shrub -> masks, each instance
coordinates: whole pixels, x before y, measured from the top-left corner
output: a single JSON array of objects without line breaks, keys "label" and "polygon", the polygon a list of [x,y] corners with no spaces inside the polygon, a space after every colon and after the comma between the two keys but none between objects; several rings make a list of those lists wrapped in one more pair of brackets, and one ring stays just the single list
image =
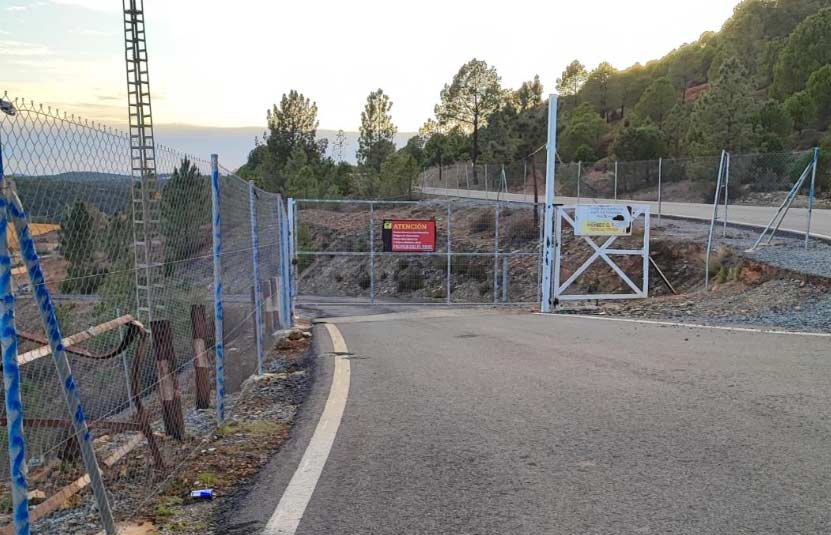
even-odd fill
[{"label": "shrub", "polygon": [[358,276],[358,284],[360,288],[365,290],[370,288],[371,282],[371,277],[369,273],[365,271],[361,271]]},{"label": "shrub", "polygon": [[403,293],[410,292],[419,290],[425,288],[425,282],[424,275],[419,271],[412,269],[400,272],[397,281],[397,293]]},{"label": "shrub", "polygon": [[488,210],[482,211],[474,218],[471,226],[471,230],[476,233],[489,232],[493,232],[495,228],[495,215]]},{"label": "shrub", "polygon": [[488,260],[480,260],[475,257],[461,256],[453,259],[453,263],[452,268],[454,273],[461,276],[480,282],[487,280]]}]

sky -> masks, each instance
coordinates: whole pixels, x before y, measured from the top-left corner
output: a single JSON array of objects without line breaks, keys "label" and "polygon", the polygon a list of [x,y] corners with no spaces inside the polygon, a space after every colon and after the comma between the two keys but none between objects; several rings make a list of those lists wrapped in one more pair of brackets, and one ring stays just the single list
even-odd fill
[{"label": "sky", "polygon": [[[550,1],[425,0],[406,2],[383,0],[321,1],[232,0],[144,0],[155,124],[183,124],[217,127],[263,126],[266,110],[290,89],[296,88],[318,103],[321,129],[357,130],[367,93],[380,87],[392,97],[392,118],[401,132],[416,131],[431,114],[441,89],[464,62],[476,57],[496,66],[506,87],[515,87],[538,73],[548,92],[567,63],[577,58],[590,68],[605,60],[620,68],[659,57],[679,45],[696,39],[704,31],[719,29],[732,12],[734,0],[612,0]],[[121,0],[0,0],[0,91],[34,100],[105,123],[120,125],[127,120]]]}]

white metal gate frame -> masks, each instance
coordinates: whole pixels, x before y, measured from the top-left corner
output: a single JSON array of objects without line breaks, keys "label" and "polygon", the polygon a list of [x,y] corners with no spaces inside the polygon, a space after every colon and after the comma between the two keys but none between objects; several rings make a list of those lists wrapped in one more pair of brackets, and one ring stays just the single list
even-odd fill
[{"label": "white metal gate frame", "polygon": [[[593,253],[561,286],[560,281],[562,246],[562,224],[564,220],[575,231],[577,227],[573,214],[578,205],[564,205],[555,207],[555,245],[553,273],[553,296],[555,305],[562,301],[633,299],[647,298],[649,289],[650,209],[649,205],[628,205],[632,213],[632,223],[643,215],[644,223],[643,245],[641,249],[610,249],[611,245],[617,240],[617,236],[608,237],[602,245],[597,243],[591,237],[582,236],[583,240],[593,248]],[[563,293],[599,259],[604,260],[626,284],[632,289],[633,293],[619,294],[567,294]],[[612,260],[611,256],[641,256],[643,260],[643,275],[640,287]]]}]

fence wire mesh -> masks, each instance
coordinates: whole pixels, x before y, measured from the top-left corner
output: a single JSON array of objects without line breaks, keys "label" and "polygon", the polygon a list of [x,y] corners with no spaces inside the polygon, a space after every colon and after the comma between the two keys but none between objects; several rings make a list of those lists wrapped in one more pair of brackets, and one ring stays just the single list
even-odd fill
[{"label": "fence wire mesh", "polygon": [[[639,161],[618,161],[606,159],[595,162],[556,162],[556,194],[567,198],[567,202],[598,200],[624,200],[705,204],[712,203],[720,157],[715,155],[683,158],[668,158]],[[500,164],[478,164],[474,166],[469,162],[461,162],[425,170],[422,175],[422,190],[427,193],[468,192],[466,196],[478,198],[516,200],[542,202],[544,198],[547,154],[543,149],[523,161]],[[811,159],[812,150],[779,153],[731,155],[730,186],[730,198],[733,203],[756,206],[775,206],[784,199],[790,188]],[[807,199],[803,198],[794,206],[806,205]]]},{"label": "fence wire mesh", "polygon": [[[156,146],[156,175],[159,186],[160,239],[163,246],[163,276],[153,295],[159,302],[150,325],[138,324],[130,139],[122,132],[17,99],[15,116],[0,114],[0,141],[6,180],[13,184],[28,215],[46,285],[52,298],[112,509],[119,520],[138,513],[185,460],[197,454],[201,443],[216,429],[214,345],[214,283],[212,245],[211,163],[162,146]],[[33,533],[97,533],[103,528],[87,481],[59,379],[44,336],[43,325],[14,232],[10,236],[24,418],[25,466],[29,487],[50,497],[62,492],[77,492],[80,505],[63,511],[32,503]],[[221,259],[225,301],[224,333],[226,390],[233,393],[257,369],[256,330],[253,287],[261,288],[262,333],[276,330],[277,275],[280,263],[279,196],[255,188],[223,168],[220,178],[222,252]],[[0,531],[11,533],[8,437],[0,434],[0,477],[7,482],[0,490]],[[259,285],[253,280],[255,261],[259,268]],[[251,226],[257,227],[256,256]]]},{"label": "fence wire mesh", "polygon": [[[434,201],[412,202],[377,201],[319,201],[297,200],[298,228],[298,299],[305,304],[449,304],[532,303],[538,301],[541,215],[540,206],[476,201]],[[385,252],[382,234],[384,222],[395,220],[430,220],[436,223],[435,247],[429,252]]]}]

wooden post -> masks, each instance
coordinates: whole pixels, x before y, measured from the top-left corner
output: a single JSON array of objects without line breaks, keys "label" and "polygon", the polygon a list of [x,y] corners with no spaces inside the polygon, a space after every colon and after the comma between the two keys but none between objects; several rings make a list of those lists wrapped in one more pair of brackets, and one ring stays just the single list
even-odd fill
[{"label": "wooden post", "polygon": [[184,440],[184,422],[181,397],[175,371],[176,359],[173,345],[171,324],[169,320],[152,321],[152,333],[160,396],[162,403],[164,425],[166,434],[178,440]]},{"label": "wooden post", "polygon": [[194,304],[191,308],[192,340],[193,346],[196,395],[196,407],[199,409],[208,409],[210,405],[211,389],[211,373],[206,341],[208,337],[208,327],[205,308],[204,304]]},{"label": "wooden post", "polygon": [[271,299],[272,297],[272,290],[270,280],[267,278],[262,286],[263,293],[264,321],[264,327],[266,331],[266,334],[270,335],[273,331],[273,319]]}]

